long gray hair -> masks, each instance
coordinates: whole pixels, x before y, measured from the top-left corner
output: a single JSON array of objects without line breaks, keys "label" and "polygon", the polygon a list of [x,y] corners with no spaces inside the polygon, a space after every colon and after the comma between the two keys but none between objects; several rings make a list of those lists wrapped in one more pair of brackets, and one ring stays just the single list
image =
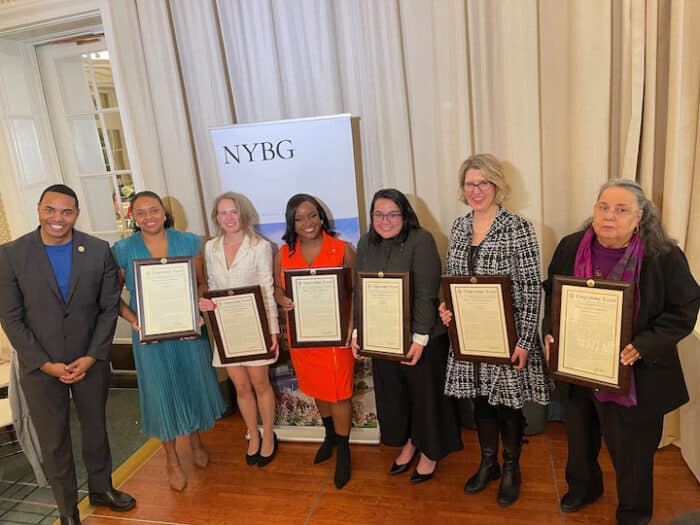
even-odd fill
[{"label": "long gray hair", "polygon": [[[599,200],[603,192],[609,188],[614,187],[622,188],[633,193],[637,201],[638,206],[642,213],[638,228],[638,234],[644,243],[645,255],[652,256],[669,252],[678,243],[667,235],[662,225],[657,209],[651,201],[647,199],[641,187],[637,182],[627,179],[611,179],[602,185],[598,194],[597,201]],[[584,226],[586,228],[592,224],[592,219],[589,219]]]}]

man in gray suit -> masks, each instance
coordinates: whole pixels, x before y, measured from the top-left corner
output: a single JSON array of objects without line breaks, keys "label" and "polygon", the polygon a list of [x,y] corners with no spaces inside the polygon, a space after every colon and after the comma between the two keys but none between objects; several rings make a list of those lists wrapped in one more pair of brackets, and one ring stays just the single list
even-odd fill
[{"label": "man in gray suit", "polygon": [[74,191],[65,185],[54,185],[43,191],[38,206],[40,228],[0,247],[0,322],[17,354],[20,364],[20,380],[39,439],[45,473],[51,485],[63,524],[79,523],[77,484],[69,424],[69,402],[72,395],[81,425],[82,453],[88,476],[89,497],[91,504],[105,506],[117,511],[127,511],[135,506],[135,499],[113,488],[111,480],[112,462],[106,431],[105,411],[109,379],[109,353],[118,314],[120,291],[116,265],[107,242],[73,229],[79,214],[78,200]]}]

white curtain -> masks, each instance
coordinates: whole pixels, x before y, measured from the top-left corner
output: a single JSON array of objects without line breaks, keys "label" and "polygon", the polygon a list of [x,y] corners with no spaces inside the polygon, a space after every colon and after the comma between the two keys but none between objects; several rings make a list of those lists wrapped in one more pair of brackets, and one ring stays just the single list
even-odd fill
[{"label": "white curtain", "polygon": [[[322,0],[305,0],[294,2],[279,0],[233,2],[220,0],[218,4],[229,75],[238,122],[246,122],[306,117],[347,112],[360,117],[365,192],[370,196],[380,187],[393,186],[414,194],[410,130],[398,4],[394,2],[330,2]],[[299,188],[299,191],[313,192],[313,188]]]},{"label": "white curtain", "polygon": [[[177,40],[196,30],[182,22],[202,11],[216,10],[224,53],[224,67],[237,123],[349,112],[360,118],[362,166],[365,205],[379,187],[395,187],[409,194],[424,225],[432,231],[444,251],[453,219],[467,211],[457,199],[456,169],[471,152],[492,152],[504,160],[513,193],[506,205],[535,223],[542,246],[545,267],[558,240],[589,217],[599,184],[612,177],[636,178],[662,211],[664,224],[685,250],[696,276],[700,276],[700,109],[700,2],[689,0],[465,0],[295,0],[217,0],[184,6],[181,0],[170,0]],[[693,401],[681,411],[680,424],[668,425],[665,440],[680,443],[688,463],[700,475],[700,404]],[[697,334],[684,342],[683,358],[688,384],[700,384],[696,357],[700,344]],[[202,84],[202,64],[188,64],[193,53],[180,50],[188,57],[181,66],[190,107],[190,85]],[[205,121],[192,123],[195,137],[206,134]],[[221,79],[207,79],[217,93],[223,88]],[[197,144],[198,160],[207,154]],[[202,99],[194,106],[204,111]]]},{"label": "white curtain", "polygon": [[594,2],[524,1],[399,0],[385,2],[304,0],[298,2],[218,0],[217,4],[232,93],[238,122],[245,122],[348,112],[360,117],[365,203],[381,187],[396,187],[410,195],[424,225],[434,233],[444,251],[453,219],[466,211],[458,199],[456,171],[461,161],[473,152],[490,151],[504,160],[513,191],[508,206],[533,221],[543,242],[543,260],[547,260],[559,238],[588,217],[596,190],[607,177],[610,160],[610,130],[611,34],[612,12],[608,0]]}]

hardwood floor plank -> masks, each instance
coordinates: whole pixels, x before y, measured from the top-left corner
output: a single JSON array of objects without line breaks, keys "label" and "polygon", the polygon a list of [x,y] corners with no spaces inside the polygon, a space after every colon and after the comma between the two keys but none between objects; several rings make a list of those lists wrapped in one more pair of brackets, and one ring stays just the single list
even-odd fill
[{"label": "hardwood floor plank", "polygon": [[[315,466],[313,460],[317,444],[281,443],[277,458],[265,468],[251,467],[245,464],[244,427],[239,415],[222,419],[212,431],[203,434],[203,439],[210,452],[210,466],[203,471],[192,464],[187,440],[178,441],[183,467],[188,477],[188,485],[182,493],[173,492],[167,484],[164,450],[158,451],[121,487],[138,498],[137,508],[123,515],[99,508],[83,522],[89,525],[190,524],[240,524],[255,523],[278,524],[403,524],[413,522],[449,524],[473,523],[484,524],[614,524],[616,502],[614,472],[605,448],[601,453],[601,466],[604,475],[605,495],[578,513],[562,514],[559,508],[559,499],[567,490],[564,472],[567,453],[565,428],[560,423],[549,423],[545,434],[528,437],[521,457],[522,485],[520,499],[509,508],[502,508],[495,503],[499,482],[493,482],[479,495],[469,495],[462,492],[465,481],[479,466],[478,442],[474,431],[463,430],[464,449],[441,461],[432,480],[418,485],[409,484],[411,471],[399,476],[390,476],[387,471],[399,450],[390,447],[361,445],[352,446],[352,480],[340,491],[333,484],[334,458]],[[700,486],[684,463],[677,448],[671,446],[657,452],[655,474],[655,515],[653,523],[663,524],[682,512],[700,508]]]}]

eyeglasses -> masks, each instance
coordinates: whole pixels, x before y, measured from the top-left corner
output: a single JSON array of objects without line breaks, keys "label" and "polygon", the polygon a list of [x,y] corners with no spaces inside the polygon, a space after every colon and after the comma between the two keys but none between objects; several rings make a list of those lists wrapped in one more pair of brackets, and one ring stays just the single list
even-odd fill
[{"label": "eyeglasses", "polygon": [[464,184],[466,191],[473,191],[477,189],[483,192],[487,190],[493,183],[487,180],[482,180],[481,182],[475,183],[468,182]]},{"label": "eyeglasses", "polygon": [[399,212],[393,212],[385,214],[380,212],[374,212],[372,215],[376,221],[381,222],[385,220],[385,219],[392,223],[398,222],[402,218],[402,214]]},{"label": "eyeglasses", "polygon": [[222,210],[217,212],[217,215],[220,216],[224,217],[229,216],[238,216],[240,215],[240,211],[236,209],[229,209],[227,210]]},{"label": "eyeglasses", "polygon": [[634,213],[638,210],[629,209],[620,207],[616,207],[612,208],[606,204],[595,204],[594,209],[602,215],[606,215],[610,212],[616,218],[629,215]]}]

